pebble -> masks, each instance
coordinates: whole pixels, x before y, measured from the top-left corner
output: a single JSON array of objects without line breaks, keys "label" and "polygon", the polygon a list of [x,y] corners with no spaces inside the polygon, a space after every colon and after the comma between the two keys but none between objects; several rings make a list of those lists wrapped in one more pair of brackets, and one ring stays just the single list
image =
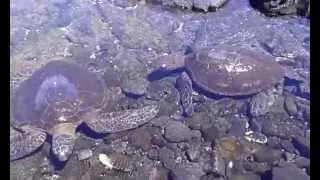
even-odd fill
[{"label": "pebble", "polygon": [[211,123],[212,117],[207,114],[207,113],[202,112],[200,113],[196,113],[191,117],[186,118],[186,122],[189,127],[190,128],[196,130],[201,130],[201,127],[206,127],[211,125]]},{"label": "pebble", "polygon": [[294,165],[288,165],[284,167],[276,167],[272,168],[272,180],[293,180],[291,179],[298,180],[309,180],[310,178],[305,172]]},{"label": "pebble", "polygon": [[166,147],[164,147],[159,149],[159,158],[162,163],[163,161],[164,167],[165,167],[169,169],[174,169],[174,168],[176,165],[175,156],[174,152]]},{"label": "pebble", "polygon": [[200,144],[192,144],[191,147],[188,148],[186,152],[187,157],[189,161],[194,162],[198,162],[198,161],[200,157]]},{"label": "pebble", "polygon": [[263,174],[268,171],[271,170],[271,167],[266,163],[253,162],[249,162],[245,161],[243,165],[244,167],[247,171],[251,171],[261,174]]},{"label": "pebble", "polygon": [[162,167],[155,167],[157,168],[152,168],[151,172],[149,174],[148,180],[168,180],[168,170]]},{"label": "pebble", "polygon": [[159,160],[159,153],[157,149],[155,148],[150,149],[147,153],[147,157],[152,160]]},{"label": "pebble", "polygon": [[238,173],[233,175],[229,178],[227,179],[232,180],[261,180],[261,178],[258,174],[251,172],[243,174]]},{"label": "pebble", "polygon": [[289,115],[294,116],[297,114],[298,110],[297,106],[293,98],[288,96],[287,96],[285,100],[285,104],[284,102],[285,108],[286,110]]},{"label": "pebble", "polygon": [[309,158],[310,156],[310,138],[308,141],[308,139],[301,136],[296,136],[298,137],[294,137],[292,142],[295,147],[297,148],[301,155],[306,157]]},{"label": "pebble", "polygon": [[267,146],[272,147],[270,148],[280,149],[282,148],[281,143],[281,139],[277,137],[273,136],[269,137],[268,138]]},{"label": "pebble", "polygon": [[212,174],[207,174],[209,175],[205,175],[201,176],[200,180],[224,180],[224,178],[222,177],[217,177]]},{"label": "pebble", "polygon": [[290,153],[295,153],[296,151],[296,150],[291,141],[289,140],[281,140],[280,144],[281,142],[281,147],[286,151]]},{"label": "pebble", "polygon": [[135,129],[131,131],[130,131],[128,136],[128,140],[131,145],[136,148],[140,148],[144,151],[148,151],[151,147],[152,145],[151,140],[152,138],[149,132],[146,127],[142,127],[140,128]]},{"label": "pebble", "polygon": [[303,168],[308,168],[310,165],[310,159],[304,157],[300,157],[295,159],[295,164],[298,166],[296,167]]},{"label": "pebble", "polygon": [[288,162],[292,162],[294,159],[296,155],[291,153],[285,152],[284,155],[285,160]]},{"label": "pebble", "polygon": [[173,142],[181,142],[190,140],[193,134],[191,130],[183,123],[178,121],[172,121],[165,126],[165,131],[164,136],[168,141]]},{"label": "pebble", "polygon": [[210,142],[220,137],[221,136],[219,132],[219,129],[214,125],[211,126],[207,128],[202,128],[201,131],[203,137],[205,141]]},{"label": "pebble", "polygon": [[292,122],[288,120],[283,120],[285,121],[270,121],[265,123],[262,128],[262,132],[267,135],[272,136],[276,136],[285,139],[290,139],[290,137],[303,134],[303,130],[298,127],[297,125]]},{"label": "pebble", "polygon": [[254,158],[257,162],[266,162],[271,163],[273,162],[281,159],[283,152],[279,150],[272,149],[267,147],[265,147],[258,150],[258,151],[253,154]]},{"label": "pebble", "polygon": [[155,127],[151,129],[153,129],[152,137],[151,142],[151,143],[160,147],[160,148],[165,146],[167,143],[166,139],[162,136],[162,133],[160,128]]},{"label": "pebble", "polygon": [[265,114],[268,112],[274,111],[276,109],[280,110],[279,109],[274,107],[280,106],[281,107],[281,98],[282,97],[275,93],[274,93],[270,90],[265,91],[267,92],[262,92],[253,97],[250,103],[250,114],[254,117],[260,116]]},{"label": "pebble", "polygon": [[188,164],[183,164],[180,166],[173,169],[172,168],[173,175],[174,173],[175,178],[172,179],[179,180],[193,180],[200,179],[200,177],[204,175],[204,173],[201,169],[200,164],[196,163],[186,163]]},{"label": "pebble", "polygon": [[80,159],[80,161],[83,160],[90,158],[93,154],[92,150],[90,149],[86,149],[78,151],[77,156],[79,161]]},{"label": "pebble", "polygon": [[216,150],[212,151],[202,152],[201,157],[202,168],[204,172],[205,172],[208,174],[213,174],[216,176],[225,176],[226,172],[226,164],[224,160]]},{"label": "pebble", "polygon": [[210,142],[216,139],[221,137],[226,134],[226,132],[230,129],[231,125],[229,122],[227,122],[225,118],[221,118],[219,117],[212,122],[211,126],[203,126],[201,127],[201,131],[202,135],[205,140],[206,141]]},{"label": "pebble", "polygon": [[259,131],[259,133],[262,129],[262,125],[260,121],[259,123],[259,119],[253,118],[252,118],[249,120],[250,128],[251,129],[254,131]]},{"label": "pebble", "polygon": [[247,122],[245,119],[238,119],[233,121],[230,129],[228,133],[229,134],[233,136],[243,136],[246,130],[246,126]]},{"label": "pebble", "polygon": [[122,75],[121,84],[121,89],[126,93],[138,96],[141,96],[145,94],[146,93],[149,82],[144,77],[143,79],[143,75],[138,73],[139,72],[133,71],[135,72],[124,72],[124,75]]}]

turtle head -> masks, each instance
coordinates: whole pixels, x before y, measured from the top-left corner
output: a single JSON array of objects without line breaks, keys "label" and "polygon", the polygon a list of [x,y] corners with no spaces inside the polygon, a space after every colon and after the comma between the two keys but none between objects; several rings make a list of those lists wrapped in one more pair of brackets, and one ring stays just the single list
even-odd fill
[{"label": "turtle head", "polygon": [[72,153],[75,142],[75,138],[70,135],[66,134],[60,134],[58,135],[53,135],[52,144],[52,150],[53,154],[57,157],[58,160],[63,162],[68,160],[68,159]]},{"label": "turtle head", "polygon": [[76,126],[70,123],[63,123],[55,126],[52,130],[52,150],[53,154],[57,157],[58,160],[63,162],[68,160],[68,159],[72,153],[76,138],[75,131]]}]

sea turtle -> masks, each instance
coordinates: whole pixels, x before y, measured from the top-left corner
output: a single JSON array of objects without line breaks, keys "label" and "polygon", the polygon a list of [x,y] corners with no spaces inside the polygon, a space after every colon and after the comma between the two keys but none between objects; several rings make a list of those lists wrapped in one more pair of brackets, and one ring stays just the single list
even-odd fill
[{"label": "sea turtle", "polygon": [[180,92],[181,99],[181,103],[186,115],[191,115],[193,111],[192,102],[192,82],[205,91],[214,94],[226,96],[243,96],[257,93],[262,90],[269,88],[282,81],[284,74],[283,70],[279,64],[270,56],[247,48],[229,46],[231,47],[215,48],[207,48],[201,49],[187,55],[172,54],[166,56],[162,56],[154,61],[154,65],[156,69],[169,70],[169,71],[184,67],[185,70],[177,80],[177,87]]},{"label": "sea turtle", "polygon": [[131,109],[107,113],[102,110],[103,105],[107,103],[105,96],[106,88],[102,80],[93,73],[76,64],[57,60],[50,62],[32,74],[30,78],[21,83],[14,93],[11,110],[12,112],[12,127],[10,133],[10,159],[15,160],[23,157],[31,153],[41,146],[47,138],[47,134],[52,135],[52,151],[59,161],[66,161],[72,152],[76,137],[76,129],[80,124],[84,123],[92,130],[99,133],[112,133],[129,129],[135,128],[147,122],[157,115],[159,109],[158,105],[150,104],[138,109]]}]

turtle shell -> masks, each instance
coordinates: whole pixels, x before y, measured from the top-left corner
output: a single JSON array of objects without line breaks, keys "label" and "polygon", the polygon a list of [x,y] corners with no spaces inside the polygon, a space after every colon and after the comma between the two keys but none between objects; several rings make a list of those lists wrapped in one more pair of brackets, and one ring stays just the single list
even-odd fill
[{"label": "turtle shell", "polygon": [[186,56],[185,61],[185,67],[194,82],[201,88],[209,92],[216,94],[230,96],[240,96],[253,94],[270,87],[280,82],[283,78],[284,74],[282,69],[278,63],[270,56],[247,49],[241,48],[231,48],[223,50],[215,49],[206,49],[200,50],[190,55]]},{"label": "turtle shell", "polygon": [[52,61],[33,73],[31,77],[23,82],[17,89],[13,97],[12,110],[15,122],[20,125],[24,124],[28,124],[37,126],[47,130],[58,123],[65,122],[75,122],[79,121],[79,116],[89,108],[98,106],[102,104],[104,92],[104,85],[99,77],[83,68],[73,63],[69,63],[62,61]]}]

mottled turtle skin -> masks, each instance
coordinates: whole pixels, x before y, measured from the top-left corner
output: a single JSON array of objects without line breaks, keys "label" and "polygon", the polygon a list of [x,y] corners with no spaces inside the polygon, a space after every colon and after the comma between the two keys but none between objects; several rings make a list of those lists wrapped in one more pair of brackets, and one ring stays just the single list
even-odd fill
[{"label": "mottled turtle skin", "polygon": [[234,47],[225,47],[222,49],[205,48],[185,56],[174,54],[161,57],[155,61],[156,68],[168,70],[173,70],[179,68],[184,68],[187,73],[182,73],[182,77],[178,78],[178,81],[183,81],[183,83],[177,81],[178,89],[182,89],[180,92],[182,104],[186,110],[190,109],[190,103],[192,103],[190,89],[189,91],[190,81],[185,75],[189,75],[191,80],[202,89],[210,93],[226,96],[242,96],[254,94],[260,91],[271,87],[283,80],[284,73],[280,65],[271,57],[264,54],[249,49]]},{"label": "mottled turtle skin", "polygon": [[12,123],[18,131],[10,130],[10,159],[15,160],[23,157],[31,153],[41,146],[46,139],[47,134],[52,135],[52,151],[59,161],[67,161],[72,152],[76,137],[76,128],[82,123],[86,123],[89,128],[94,131],[100,133],[111,133],[134,128],[145,123],[157,115],[159,108],[157,105],[149,105],[139,109],[132,109],[118,112],[108,113],[102,111],[103,104],[107,103],[105,97],[106,89],[102,80],[93,73],[73,63],[69,63],[62,61],[52,61],[47,64],[38,70],[18,87],[14,94],[12,105]]}]

